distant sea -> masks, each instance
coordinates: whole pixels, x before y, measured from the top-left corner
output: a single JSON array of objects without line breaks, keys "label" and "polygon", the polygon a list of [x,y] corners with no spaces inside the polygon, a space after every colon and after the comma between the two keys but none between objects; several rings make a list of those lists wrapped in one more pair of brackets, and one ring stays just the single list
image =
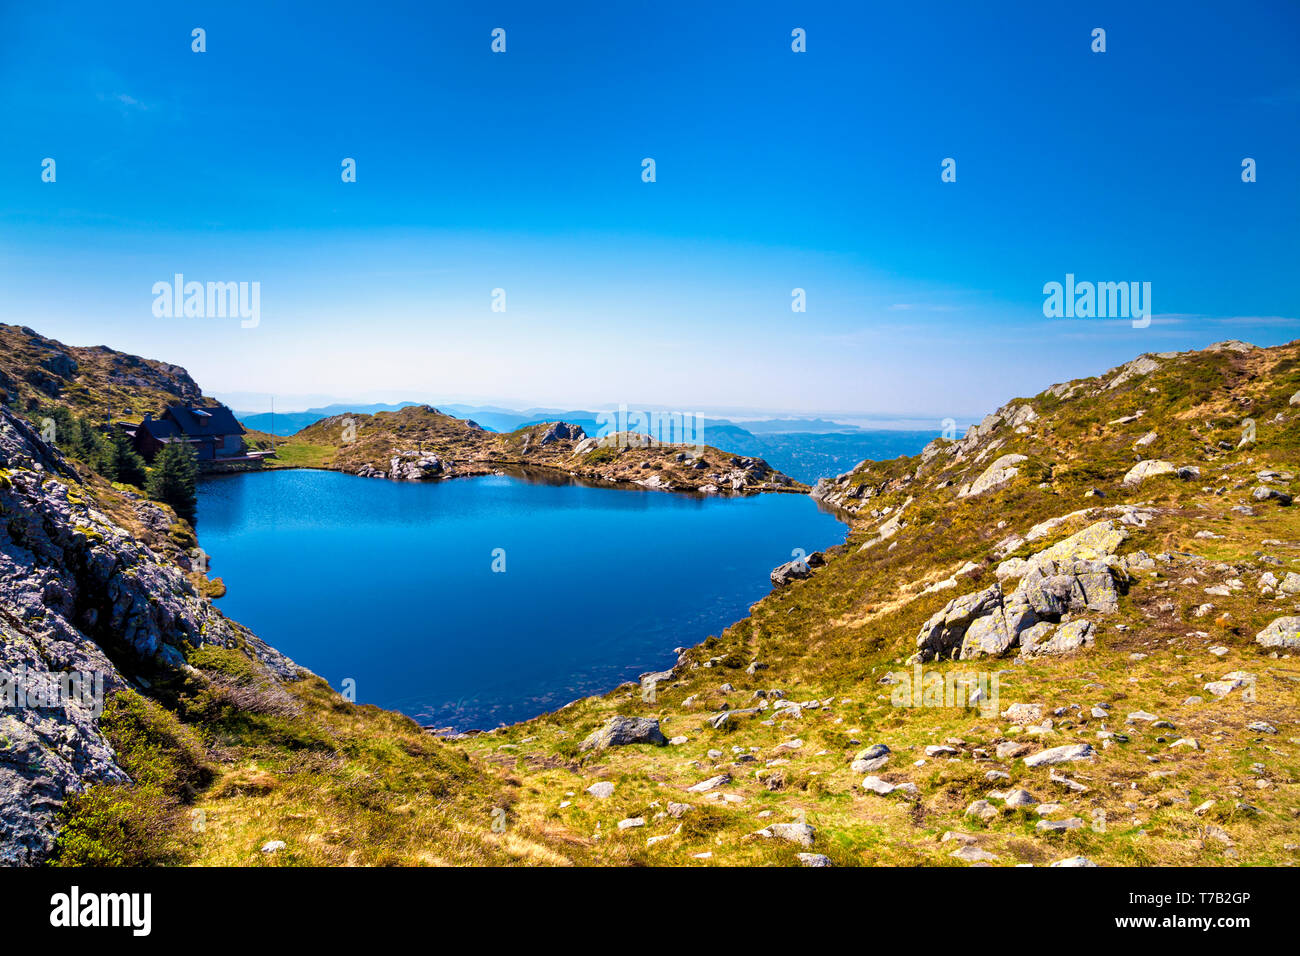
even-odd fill
[{"label": "distant sea", "polygon": [[814,485],[818,478],[834,476],[849,471],[864,459],[883,460],[918,454],[933,438],[940,436],[938,431],[901,431],[882,430],[848,433],[826,434],[793,433],[754,435],[754,445],[746,448],[724,446],[728,451],[761,457],[774,467],[800,481]]}]

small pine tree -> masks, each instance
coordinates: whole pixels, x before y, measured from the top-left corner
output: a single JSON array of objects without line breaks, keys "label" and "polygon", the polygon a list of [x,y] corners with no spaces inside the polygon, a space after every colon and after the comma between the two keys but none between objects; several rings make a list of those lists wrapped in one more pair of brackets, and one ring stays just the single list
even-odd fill
[{"label": "small pine tree", "polygon": [[107,480],[133,485],[137,487],[144,487],[147,480],[147,467],[142,457],[136,452],[129,439],[119,431],[114,431],[105,438],[98,470]]},{"label": "small pine tree", "polygon": [[157,455],[147,481],[146,488],[149,497],[170,505],[182,519],[193,524],[196,516],[197,498],[198,461],[195,452],[186,444],[172,443],[165,446]]},{"label": "small pine tree", "polygon": [[92,467],[97,467],[105,452],[105,441],[98,429],[85,417],[76,416],[65,407],[56,406],[46,409],[37,409],[32,420],[42,434],[46,434],[46,419],[53,423],[54,444],[63,453]]},{"label": "small pine tree", "polygon": [[122,469],[122,458],[123,450],[111,434],[104,442],[103,449],[99,459],[95,466],[95,470],[102,476],[113,483],[121,480],[119,476]]}]

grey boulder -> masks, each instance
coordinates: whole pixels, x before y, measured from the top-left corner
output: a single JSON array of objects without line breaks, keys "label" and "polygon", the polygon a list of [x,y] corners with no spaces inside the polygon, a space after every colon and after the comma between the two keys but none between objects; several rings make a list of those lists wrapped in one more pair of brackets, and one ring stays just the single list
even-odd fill
[{"label": "grey boulder", "polygon": [[605,725],[587,737],[580,746],[581,750],[602,750],[608,747],[644,743],[662,746],[667,744],[667,740],[660,730],[659,723],[657,719],[616,716],[607,721]]},{"label": "grey boulder", "polygon": [[1300,650],[1300,616],[1278,617],[1257,634],[1255,639],[1257,643],[1266,648],[1278,650]]}]

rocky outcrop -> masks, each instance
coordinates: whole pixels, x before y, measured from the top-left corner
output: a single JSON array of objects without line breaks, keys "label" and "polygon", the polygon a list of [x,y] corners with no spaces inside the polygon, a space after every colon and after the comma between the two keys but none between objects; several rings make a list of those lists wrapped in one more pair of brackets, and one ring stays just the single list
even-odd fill
[{"label": "rocky outcrop", "polygon": [[971,593],[952,600],[923,625],[916,641],[917,653],[921,662],[951,655],[954,648],[959,648],[968,629],[975,620],[1001,612],[1003,592],[998,584],[983,591]]},{"label": "rocky outcrop", "polygon": [[975,496],[1002,487],[1011,481],[1019,472],[1019,465],[1027,460],[1027,456],[1019,454],[1007,454],[1000,457],[987,467],[973,483],[959,491],[958,497]]},{"label": "rocky outcrop", "polygon": [[1085,619],[1079,619],[1056,627],[1048,623],[1041,623],[1023,633],[1021,644],[1021,656],[1026,658],[1059,655],[1090,647],[1094,645],[1095,624]]},{"label": "rocky outcrop", "polygon": [[1110,613],[1118,609],[1118,593],[1115,576],[1110,565],[1106,561],[1075,558],[1061,561],[1047,560],[1036,562],[1022,580],[1017,590],[1039,618],[1056,619],[1069,612],[1087,610]]},{"label": "rocky outcrop", "polygon": [[1036,624],[1037,616],[1021,592],[1015,591],[1005,599],[1001,599],[1001,585],[995,585],[1001,605],[989,607],[989,612],[971,622],[962,637],[960,657],[966,659],[988,656],[1001,656],[1018,643],[1020,635],[1028,628]]},{"label": "rocky outcrop", "polygon": [[783,587],[797,579],[810,578],[813,568],[824,566],[825,559],[821,552],[815,552],[804,558],[796,558],[777,567],[770,574],[770,579],[774,587]]},{"label": "rocky outcrop", "polygon": [[[892,479],[873,484],[850,472],[831,478],[820,478],[810,493],[811,497],[848,514],[856,514],[869,509],[873,501],[878,496],[905,488],[911,482],[908,478]],[[884,510],[878,514],[884,516]]]},{"label": "rocky outcrop", "polygon": [[587,737],[580,746],[581,751],[593,750],[600,751],[612,746],[621,746],[644,743],[660,746],[667,745],[667,740],[661,732],[658,719],[617,716],[607,721],[605,725]]},{"label": "rocky outcrop", "polygon": [[1116,373],[1106,385],[1106,389],[1114,389],[1131,380],[1155,371],[1159,368],[1159,364],[1152,355],[1144,355],[1132,360],[1119,368]]},{"label": "rocky outcrop", "polygon": [[389,469],[385,471],[367,464],[357,470],[356,474],[362,477],[385,478],[392,480],[416,481],[445,477],[445,468],[440,458],[435,455],[409,451],[402,451],[395,454],[389,461]]},{"label": "rocky outcrop", "polygon": [[[1026,657],[1066,653],[1093,645],[1095,627],[1085,619],[1061,623],[1067,615],[1084,612],[1112,613],[1118,609],[1119,592],[1124,580],[1123,562],[1113,553],[1128,535],[1123,527],[1108,519],[1094,524],[1027,559],[1012,559],[998,567],[998,582],[982,590],[955,598],[923,624],[916,641],[916,660],[925,661],[952,656],[967,659],[1002,656],[1018,645]],[[1019,576],[1019,584],[1009,592],[1003,590],[1006,583]]]},{"label": "rocky outcrop", "polygon": [[[92,494],[58,452],[47,446],[28,423],[0,406],[0,691],[6,705],[0,711],[0,864],[38,863],[51,849],[58,811],[67,796],[89,784],[127,779],[96,724],[105,697],[138,678],[186,666],[182,647],[211,643],[248,648],[275,677],[296,677],[296,665],[223,616],[197,593],[182,569],[148,547],[98,509]],[[158,506],[138,500],[133,504],[143,526],[167,518]]]},{"label": "rocky outcrop", "polygon": [[561,440],[571,440],[581,443],[586,437],[584,430],[579,426],[563,422],[556,422],[549,427],[540,440],[540,445],[544,446],[549,445]]},{"label": "rocky outcrop", "polygon": [[708,478],[718,487],[728,489],[734,492],[744,492],[754,490],[769,490],[779,486],[787,486],[793,483],[788,477],[772,468],[766,461],[760,458],[742,457],[733,456],[728,461],[731,470],[710,474]]}]

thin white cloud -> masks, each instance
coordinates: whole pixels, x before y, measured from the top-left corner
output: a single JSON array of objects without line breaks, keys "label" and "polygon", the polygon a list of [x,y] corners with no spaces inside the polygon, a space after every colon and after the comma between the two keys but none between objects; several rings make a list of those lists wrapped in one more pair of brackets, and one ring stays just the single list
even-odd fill
[{"label": "thin white cloud", "polygon": [[918,310],[930,312],[953,312],[958,311],[960,307],[954,305],[940,304],[896,303],[889,306],[889,310],[894,311],[905,311]]},{"label": "thin white cloud", "polygon": [[152,109],[150,105],[141,101],[128,93],[97,91],[96,98],[101,102],[107,103],[125,114],[136,112],[146,112]]},{"label": "thin white cloud", "polygon": [[1276,316],[1234,316],[1211,319],[1214,323],[1224,325],[1245,325],[1294,326],[1300,330],[1300,319],[1292,317]]}]

